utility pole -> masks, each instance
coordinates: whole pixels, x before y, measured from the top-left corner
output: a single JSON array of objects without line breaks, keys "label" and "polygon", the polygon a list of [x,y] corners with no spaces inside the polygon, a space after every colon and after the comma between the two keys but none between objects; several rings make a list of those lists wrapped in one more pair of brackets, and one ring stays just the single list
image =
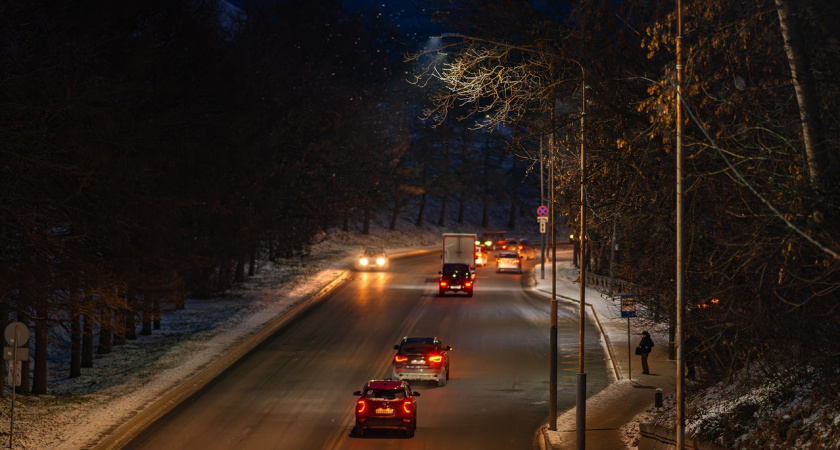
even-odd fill
[{"label": "utility pole", "polygon": [[684,279],[685,269],[683,217],[684,212],[683,197],[683,182],[684,178],[683,171],[682,128],[683,117],[681,92],[683,77],[682,32],[681,0],[676,0],[677,16],[676,59],[677,82],[676,89],[676,232],[676,253],[677,257],[676,266],[676,329],[677,354],[676,383],[676,446],[678,450],[683,450],[685,446],[685,421],[684,374],[685,370],[684,319],[685,306],[684,291]]},{"label": "utility pole", "polygon": [[577,375],[576,410],[576,441],[578,450],[585,450],[586,410],[586,374],[584,370],[585,324],[586,313],[585,309],[586,267],[586,224],[585,191],[586,168],[585,163],[586,150],[585,143],[585,116],[586,112],[585,81],[585,71],[581,64],[581,103],[580,126],[580,240],[580,297],[579,310],[580,314],[579,323],[579,371]]}]

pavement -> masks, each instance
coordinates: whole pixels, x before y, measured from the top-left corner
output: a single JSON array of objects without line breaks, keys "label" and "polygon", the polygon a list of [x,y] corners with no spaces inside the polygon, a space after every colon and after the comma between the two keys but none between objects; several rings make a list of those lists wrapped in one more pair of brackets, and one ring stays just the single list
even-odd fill
[{"label": "pavement", "polygon": [[[621,317],[621,303],[617,294],[615,299],[600,293],[607,288],[594,288],[587,285],[585,292],[585,301],[587,312],[599,326],[599,330],[588,330],[600,334],[612,380],[610,386],[588,398],[586,402],[585,433],[585,449],[618,449],[637,448],[623,439],[622,427],[655,404],[657,390],[661,389],[663,399],[676,390],[676,361],[668,359],[668,337],[664,327],[655,328],[648,323],[644,326],[638,318],[629,318],[629,337],[628,332],[628,319]],[[543,426],[540,447],[545,450],[564,450],[577,448],[576,429],[576,407],[565,411],[558,411],[556,431]],[[557,261],[556,293],[558,301],[580,304],[580,285],[576,282],[578,271],[570,261]],[[655,345],[648,359],[650,375],[642,374],[640,357],[633,354],[639,342],[643,328],[650,333]],[[552,273],[551,262],[546,262],[544,279],[539,264],[534,267],[534,290],[550,298],[552,294]]]}]

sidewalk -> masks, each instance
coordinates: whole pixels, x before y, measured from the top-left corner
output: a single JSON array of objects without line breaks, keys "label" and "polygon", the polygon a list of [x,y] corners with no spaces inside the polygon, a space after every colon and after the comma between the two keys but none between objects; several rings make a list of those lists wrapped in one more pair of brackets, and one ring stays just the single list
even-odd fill
[{"label": "sidewalk", "polygon": [[[587,399],[585,445],[586,449],[618,449],[629,448],[623,443],[621,428],[654,404],[657,389],[661,389],[663,398],[675,391],[675,361],[668,359],[668,337],[664,330],[647,329],[656,345],[649,357],[650,375],[642,375],[640,356],[633,354],[628,366],[628,320],[621,317],[620,301],[607,298],[594,289],[587,287],[585,291],[587,314],[594,317],[599,326],[608,366],[612,368],[613,383],[602,391]],[[543,428],[541,446],[548,450],[576,449],[576,409],[572,408],[567,411],[558,411],[556,432]],[[559,301],[579,303],[580,285],[571,280],[577,279],[577,269],[568,261],[559,260],[557,264],[556,296]],[[534,268],[535,291],[550,297],[552,292],[551,267],[550,262],[545,265],[545,279],[541,279],[540,264]],[[641,328],[636,324],[637,320],[630,318],[629,350],[633,353],[641,337]]]}]

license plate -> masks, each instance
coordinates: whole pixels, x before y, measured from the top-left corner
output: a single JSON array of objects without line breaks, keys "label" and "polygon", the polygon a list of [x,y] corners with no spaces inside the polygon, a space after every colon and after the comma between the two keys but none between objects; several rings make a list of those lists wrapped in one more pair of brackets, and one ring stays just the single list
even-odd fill
[{"label": "license plate", "polygon": [[393,414],[393,409],[391,408],[376,408],[375,412],[377,413],[375,414]]},{"label": "license plate", "polygon": [[454,285],[450,287],[453,289],[460,289],[463,287],[460,285]]}]

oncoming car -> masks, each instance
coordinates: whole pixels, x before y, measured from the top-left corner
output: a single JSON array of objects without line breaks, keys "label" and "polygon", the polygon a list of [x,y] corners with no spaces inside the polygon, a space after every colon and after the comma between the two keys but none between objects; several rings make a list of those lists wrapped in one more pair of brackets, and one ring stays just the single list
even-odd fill
[{"label": "oncoming car", "polygon": [[517,251],[503,251],[499,253],[496,264],[497,272],[509,271],[513,271],[520,274],[522,273],[522,259]]},{"label": "oncoming car", "polygon": [[384,249],[372,248],[366,248],[357,261],[357,267],[361,270],[382,270],[387,269],[389,262],[388,256]]},{"label": "oncoming car", "polygon": [[363,436],[367,429],[390,429],[403,431],[406,437],[413,437],[416,429],[416,398],[420,394],[411,390],[409,383],[405,381],[395,380],[371,380],[364,384],[363,390],[353,392],[355,396],[362,397],[356,402],[354,435]]},{"label": "oncoming car", "polygon": [[397,352],[392,362],[393,370],[392,378],[396,380],[418,380],[435,381],[441,387],[445,386],[450,375],[450,365],[448,352],[453,349],[448,346],[444,346],[437,337],[404,337],[400,344],[393,346]]}]

